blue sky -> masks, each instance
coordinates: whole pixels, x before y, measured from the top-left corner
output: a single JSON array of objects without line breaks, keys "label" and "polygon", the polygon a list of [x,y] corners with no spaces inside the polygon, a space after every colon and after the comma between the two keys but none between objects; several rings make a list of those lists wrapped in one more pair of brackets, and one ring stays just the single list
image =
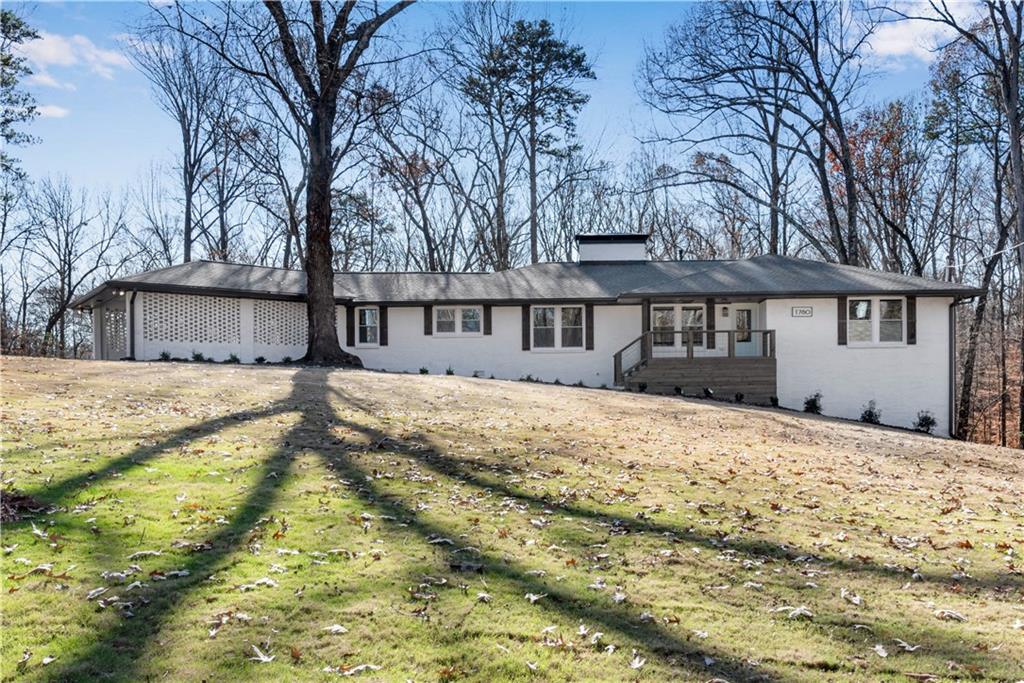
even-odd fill
[{"label": "blue sky", "polygon": [[[133,2],[62,2],[11,6],[24,12],[42,37],[25,50],[36,73],[29,84],[44,114],[33,125],[31,131],[42,143],[16,152],[32,177],[65,174],[76,184],[93,190],[122,188],[145,174],[152,163],[171,164],[178,146],[174,124],[152,101],[148,84],[119,51],[118,38],[140,14],[149,11],[145,4]],[[634,76],[646,44],[658,44],[666,27],[684,17],[690,6],[682,2],[604,2],[536,3],[524,5],[525,11],[570,26],[572,39],[583,46],[594,62],[598,79],[587,86],[592,99],[581,115],[580,130],[586,140],[601,140],[603,158],[621,161],[639,146],[634,139],[648,128],[649,119],[635,92]],[[884,28],[874,41],[876,76],[865,92],[867,98],[879,100],[921,90],[926,82],[930,55],[926,47],[934,39],[927,26],[896,25]],[[427,32],[452,7],[444,2],[415,5],[402,14],[396,27],[406,39]]]}]

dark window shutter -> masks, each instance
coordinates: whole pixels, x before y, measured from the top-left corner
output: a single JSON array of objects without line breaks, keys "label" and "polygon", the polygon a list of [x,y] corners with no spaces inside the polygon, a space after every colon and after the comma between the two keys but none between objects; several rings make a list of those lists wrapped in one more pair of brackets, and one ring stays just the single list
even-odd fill
[{"label": "dark window shutter", "polygon": [[354,306],[346,306],[346,346],[350,347],[350,348],[355,346],[355,315],[356,311]]},{"label": "dark window shutter", "polygon": [[492,335],[492,305],[483,305],[483,335]]},{"label": "dark window shutter", "polygon": [[531,307],[527,304],[522,305],[522,350],[530,350],[531,346],[530,329],[530,319]]},{"label": "dark window shutter", "polygon": [[379,346],[388,346],[388,306],[379,306]]},{"label": "dark window shutter", "polygon": [[706,308],[705,321],[706,327],[709,332],[707,336],[706,345],[707,349],[716,349],[716,335],[713,333],[716,328],[716,309],[714,299],[710,298],[706,302]]},{"label": "dark window shutter", "polygon": [[423,307],[424,315],[424,335],[432,335],[433,323],[433,307],[429,305]]},{"label": "dark window shutter", "polygon": [[594,308],[593,304],[586,304],[584,313],[585,319],[585,348],[588,350],[594,350]]},{"label": "dark window shutter", "polygon": [[838,297],[838,345],[847,345],[847,333],[848,301],[847,297]]},{"label": "dark window shutter", "polygon": [[916,297],[908,295],[906,303],[906,314],[907,344],[916,344],[917,329],[916,328]]},{"label": "dark window shutter", "polygon": [[651,303],[650,299],[644,299],[640,302],[642,307],[641,316],[642,326],[641,333],[645,333],[651,329]]}]

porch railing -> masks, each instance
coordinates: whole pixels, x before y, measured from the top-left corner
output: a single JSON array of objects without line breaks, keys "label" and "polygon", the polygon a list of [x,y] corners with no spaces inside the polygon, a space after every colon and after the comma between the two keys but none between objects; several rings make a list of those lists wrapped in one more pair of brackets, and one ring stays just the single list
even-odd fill
[{"label": "porch railing", "polygon": [[776,353],[775,330],[725,330],[692,329],[672,331],[668,330],[646,331],[614,354],[614,382],[621,386],[626,376],[645,366],[652,358],[656,357],[655,348],[672,349],[671,357],[677,359],[695,359],[695,351],[708,351],[719,348],[717,343],[724,335],[726,344],[724,355],[716,353],[702,354],[706,357],[736,357],[736,345],[738,340],[742,343],[760,341],[759,353],[750,355],[754,357],[774,358]]}]

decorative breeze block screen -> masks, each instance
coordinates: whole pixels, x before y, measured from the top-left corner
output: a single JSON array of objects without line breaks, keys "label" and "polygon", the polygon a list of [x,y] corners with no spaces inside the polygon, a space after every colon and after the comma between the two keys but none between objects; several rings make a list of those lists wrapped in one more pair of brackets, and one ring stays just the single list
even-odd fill
[{"label": "decorative breeze block screen", "polygon": [[308,322],[305,304],[297,302],[266,300],[256,300],[254,308],[255,327],[254,334],[256,344],[272,345],[299,346],[307,344]]},{"label": "decorative breeze block screen", "polygon": [[241,344],[241,322],[240,301],[236,299],[204,296],[169,294],[148,294],[144,299],[144,334],[147,340],[183,343],[206,343]]}]

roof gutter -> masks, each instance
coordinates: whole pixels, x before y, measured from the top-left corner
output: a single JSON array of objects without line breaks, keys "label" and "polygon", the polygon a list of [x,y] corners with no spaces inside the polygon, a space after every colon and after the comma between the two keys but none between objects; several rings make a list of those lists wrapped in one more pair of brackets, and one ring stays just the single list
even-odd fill
[{"label": "roof gutter", "polygon": [[[199,296],[213,296],[278,300],[303,302],[307,300],[305,293],[282,293],[265,290],[244,290],[209,287],[198,287],[186,285],[178,285],[143,283],[118,280],[111,280],[96,288],[72,302],[69,307],[76,310],[84,310],[92,307],[92,301],[100,297],[107,289],[120,290],[146,291],[160,293],[187,294]],[[339,306],[353,302],[352,297],[335,297],[335,303]]]},{"label": "roof gutter", "polygon": [[138,291],[132,291],[128,303],[128,307],[129,313],[128,317],[129,353],[128,355],[130,360],[135,360],[135,335],[136,319],[135,302]]}]

